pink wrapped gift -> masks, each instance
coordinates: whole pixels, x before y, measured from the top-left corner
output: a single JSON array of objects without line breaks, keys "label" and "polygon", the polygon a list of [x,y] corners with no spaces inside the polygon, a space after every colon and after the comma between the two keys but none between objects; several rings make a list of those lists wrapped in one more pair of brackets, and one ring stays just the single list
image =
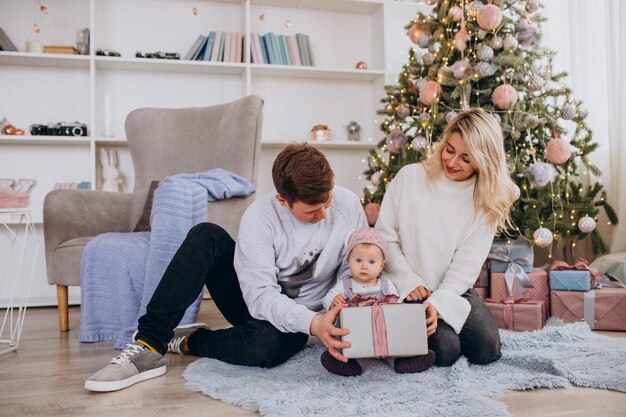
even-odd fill
[{"label": "pink wrapped gift", "polygon": [[[549,279],[547,271],[540,269],[534,269],[526,275],[534,288],[529,288],[522,292],[521,297],[527,299],[540,301],[544,301],[544,321],[550,316],[550,298]],[[507,299],[512,295],[515,297],[518,292],[518,281],[516,277],[513,280],[511,291],[507,288],[505,273],[500,273],[492,272],[490,278],[490,297],[499,300]]]},{"label": "pink wrapped gift", "polygon": [[492,299],[485,300],[485,303],[495,320],[498,328],[517,331],[529,331],[541,329],[545,326],[546,320],[544,316],[544,301],[516,299],[510,299],[503,301]]},{"label": "pink wrapped gift", "polygon": [[560,318],[564,321],[569,323],[584,320],[595,330],[617,330],[626,331],[626,289],[622,288],[600,288],[602,289],[592,290],[587,292],[567,291],[551,291],[550,298],[552,315]]},{"label": "pink wrapped gift", "polygon": [[475,288],[488,288],[489,286],[489,262],[485,261],[482,266],[479,275],[476,280],[473,286]]},{"label": "pink wrapped gift", "polygon": [[477,292],[477,293],[480,299],[484,301],[485,299],[489,297],[488,290],[488,288],[477,287],[473,289]]}]

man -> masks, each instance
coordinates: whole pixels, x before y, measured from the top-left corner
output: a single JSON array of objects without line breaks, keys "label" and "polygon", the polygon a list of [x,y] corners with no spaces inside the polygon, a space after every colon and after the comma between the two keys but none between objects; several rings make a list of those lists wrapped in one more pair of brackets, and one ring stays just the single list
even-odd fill
[{"label": "man", "polygon": [[[354,193],[334,184],[334,173],[321,151],[306,145],[288,145],[277,157],[271,170],[276,191],[260,198],[248,207],[241,220],[237,243],[218,225],[207,223],[196,225],[190,232],[170,263],[147,308],[146,314],[140,318],[135,343],[129,344],[104,368],[87,379],[84,388],[94,391],[114,391],[166,373],[164,355],[166,351],[214,358],[233,364],[263,367],[271,367],[281,364],[303,348],[309,335],[317,336],[336,359],[348,361],[337,349],[349,347],[349,343],[339,341],[333,337],[348,334],[347,330],[333,327],[341,305],[324,314],[315,313],[322,309],[322,298],[336,282],[336,277],[346,269],[344,241],[350,230],[368,226],[358,198]],[[196,324],[171,330],[180,322],[187,307],[194,301],[205,284],[217,307],[233,327],[213,331],[203,324]]]}]

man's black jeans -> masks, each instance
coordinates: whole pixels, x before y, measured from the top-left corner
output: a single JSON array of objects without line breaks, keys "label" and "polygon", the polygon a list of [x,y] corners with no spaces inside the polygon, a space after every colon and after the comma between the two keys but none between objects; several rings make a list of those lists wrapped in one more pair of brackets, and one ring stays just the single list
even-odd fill
[{"label": "man's black jeans", "polygon": [[303,348],[309,336],[302,333],[282,333],[268,322],[252,318],[244,301],[233,264],[235,242],[224,229],[217,225],[209,223],[202,223],[191,229],[186,238],[168,266],[148,305],[146,314],[139,319],[137,339],[141,339],[163,354],[167,351],[167,345],[173,335],[173,330],[181,320],[188,306],[192,304],[205,284],[217,307],[226,319],[234,327],[218,330],[199,329],[188,338],[188,346],[191,354],[217,359],[233,364],[263,367],[271,367],[281,364]]}]

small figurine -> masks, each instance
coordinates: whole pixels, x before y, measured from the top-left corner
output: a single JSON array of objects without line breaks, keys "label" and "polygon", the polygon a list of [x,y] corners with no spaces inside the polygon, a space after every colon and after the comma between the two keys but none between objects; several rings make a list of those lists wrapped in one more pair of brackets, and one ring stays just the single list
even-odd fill
[{"label": "small figurine", "polygon": [[355,121],[351,121],[347,126],[348,134],[348,140],[351,141],[360,141],[360,132],[361,128],[359,124]]},{"label": "small figurine", "polygon": [[101,189],[103,191],[119,192],[121,187],[123,189],[123,182],[120,171],[117,167],[117,156],[115,150],[112,149],[107,153],[106,149],[102,148],[100,150],[100,162],[102,166],[102,177],[103,181]]},{"label": "small figurine", "polygon": [[316,125],[312,128],[311,129],[311,140],[314,141],[329,141],[331,137],[331,130],[325,125],[323,125],[319,124],[321,125]]}]

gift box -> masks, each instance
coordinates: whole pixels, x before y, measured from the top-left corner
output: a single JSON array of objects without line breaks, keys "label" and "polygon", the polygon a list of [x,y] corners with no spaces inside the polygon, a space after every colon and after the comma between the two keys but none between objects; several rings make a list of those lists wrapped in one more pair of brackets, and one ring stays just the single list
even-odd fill
[{"label": "gift box", "polygon": [[351,347],[343,349],[342,354],[348,358],[410,357],[428,353],[426,330],[425,310],[422,304],[384,304],[380,305],[344,308],[340,311],[339,320],[339,327],[349,329],[350,333],[340,339],[351,343]]},{"label": "gift box", "polygon": [[485,304],[491,313],[495,320],[498,328],[517,331],[529,331],[541,329],[545,326],[546,320],[544,313],[545,309],[544,305],[545,301],[531,300],[521,300],[515,301],[512,299],[506,302],[502,302],[493,298],[485,300]]},{"label": "gift box", "polygon": [[491,273],[490,280],[490,297],[499,301],[512,297],[523,297],[531,300],[544,301],[544,316],[546,321],[550,314],[550,291],[548,274],[545,270],[536,268],[526,275],[533,288],[528,288],[518,294],[518,278],[514,277],[511,292],[508,291],[505,273]]},{"label": "gift box", "polygon": [[561,318],[565,322],[570,323],[585,320],[593,330],[617,330],[626,331],[626,289],[622,288],[603,288],[585,292],[573,291],[563,291],[555,290],[551,291],[550,298],[552,313],[553,316]]},{"label": "gift box", "polygon": [[475,288],[485,288],[489,287],[489,262],[485,261],[482,266],[479,275],[476,280],[473,286]]},{"label": "gift box", "polygon": [[494,241],[492,245],[488,256],[490,272],[504,272],[510,267],[517,265],[527,273],[532,271],[534,258],[532,246],[524,241],[519,240],[511,242],[499,241]]},{"label": "gift box", "polygon": [[489,290],[488,288],[478,287],[473,289],[477,292],[477,293],[480,299],[484,301],[487,298],[489,298]]},{"label": "gift box", "polygon": [[595,283],[589,271],[585,270],[554,270],[549,273],[550,290],[584,291],[589,291],[593,289],[595,285]]}]

